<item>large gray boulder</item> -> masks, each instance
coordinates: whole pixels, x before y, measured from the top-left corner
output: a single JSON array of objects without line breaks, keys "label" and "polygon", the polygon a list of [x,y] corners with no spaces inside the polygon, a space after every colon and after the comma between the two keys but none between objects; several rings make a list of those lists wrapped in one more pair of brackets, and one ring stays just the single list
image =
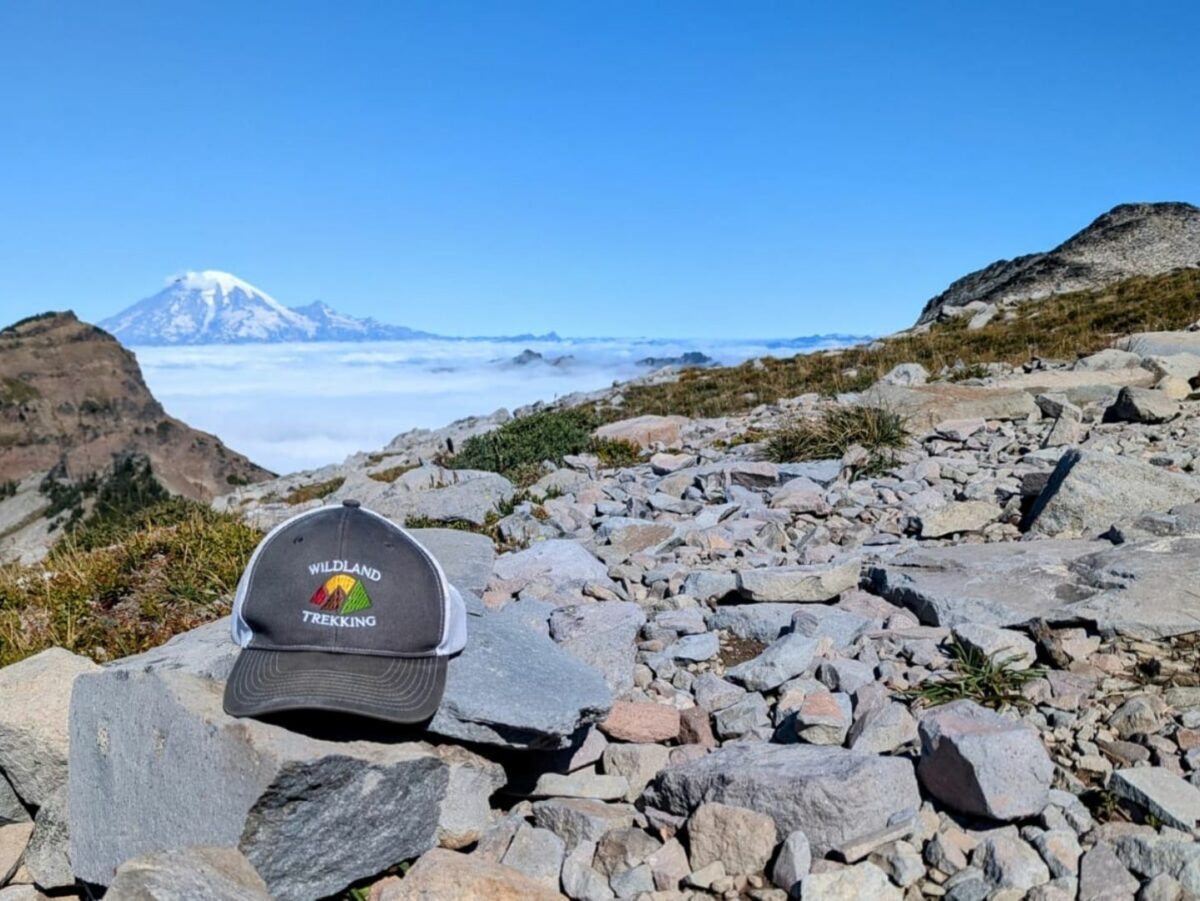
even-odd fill
[{"label": "large gray boulder", "polygon": [[[483,471],[447,469],[427,464],[410,471],[370,497],[360,498],[375,511],[400,523],[413,519],[431,520],[437,522],[464,522],[482,526],[499,505],[511,499],[515,492],[514,486],[505,478],[495,473]],[[335,498],[354,489],[344,486]]]},{"label": "large gray boulder", "polygon": [[118,659],[105,667],[105,671],[149,672],[164,671],[177,671],[223,682],[227,679],[241,648],[232,642],[230,618],[225,617],[175,636],[162,645],[140,654]]},{"label": "large gray boulder", "polygon": [[72,685],[81,674],[98,671],[99,667],[89,659],[59,648],[52,648],[0,670],[0,768],[22,801],[29,806],[41,806],[66,782],[69,738],[68,719]]},{"label": "large gray boulder", "polygon": [[922,746],[918,774],[925,790],[952,809],[967,814],[1005,821],[1020,819],[1040,813],[1048,802],[1053,765],[1036,731],[1022,722],[1004,717],[969,700],[960,700],[932,710],[921,716],[918,728]]},{"label": "large gray boulder", "polygon": [[1169,471],[1136,459],[1102,452],[1070,449],[1061,457],[1046,486],[1037,498],[1029,516],[1029,531],[1038,536],[1068,538],[1095,537],[1108,531],[1114,524],[1126,522],[1144,513],[1165,511],[1180,504],[1192,502],[1200,498],[1200,481],[1183,474]]},{"label": "large gray boulder", "polygon": [[283,899],[319,899],[437,845],[442,819],[458,817],[471,800],[453,797],[456,785],[479,791],[478,779],[457,777],[454,768],[473,770],[493,791],[505,782],[501,768],[460,748],[439,749],[421,742],[386,744],[364,741],[326,742],[253,719],[236,719],[223,713],[221,683],[175,670],[144,672],[116,670],[82,676],[77,682],[71,704],[71,748],[68,787],[71,863],[78,878],[103,885],[112,884],[117,867],[128,859],[154,851],[200,845],[236,848],[246,855],[268,885],[271,895]]},{"label": "large gray boulder", "polygon": [[189,847],[154,852],[129,860],[121,865],[105,897],[109,901],[259,901],[269,901],[268,887],[245,856],[235,849],[226,847]]},{"label": "large gray boulder", "polygon": [[[557,749],[569,746],[578,731],[603,718],[611,705],[611,694],[601,674],[511,614],[488,611],[473,594],[463,596],[468,612],[468,642],[465,650],[449,660],[445,693],[439,709],[427,727],[430,732],[453,739],[507,747]],[[156,649],[113,662],[105,670],[136,673],[176,671],[224,682],[239,650],[230,639],[228,617],[180,635]],[[554,693],[543,690],[548,683],[556,686]]]},{"label": "large gray boulder", "polygon": [[468,641],[465,650],[449,660],[446,687],[442,702],[427,728],[432,733],[452,739],[515,748],[562,749],[571,745],[573,737],[588,725],[604,718],[612,704],[612,695],[602,674],[543,635],[534,631],[515,618],[488,611],[475,596],[465,595],[468,614]]},{"label": "large gray boulder", "polygon": [[1115,401],[1105,412],[1105,419],[1111,421],[1154,424],[1165,422],[1178,416],[1180,411],[1179,403],[1164,392],[1144,388],[1126,387],[1121,389]]},{"label": "large gray boulder", "polygon": [[918,810],[920,798],[912,764],[903,758],[876,756],[828,746],[782,745],[756,742],[728,744],[703,757],[663,770],[643,795],[649,804],[679,815],[687,815],[702,804],[714,801],[771,815],[781,835],[801,829],[811,842],[814,857],[821,857],[844,842],[881,829]]},{"label": "large gray boulder", "polygon": [[610,601],[603,603],[582,604],[558,609],[549,617],[550,637],[570,654],[599,671],[613,694],[620,695],[633,687],[633,672],[637,654],[636,639],[647,618],[640,606],[631,602]]},{"label": "large gray boulder", "polygon": [[791,629],[792,620],[797,610],[796,604],[764,602],[716,606],[707,623],[712,630],[725,630],[739,637],[769,643]]}]

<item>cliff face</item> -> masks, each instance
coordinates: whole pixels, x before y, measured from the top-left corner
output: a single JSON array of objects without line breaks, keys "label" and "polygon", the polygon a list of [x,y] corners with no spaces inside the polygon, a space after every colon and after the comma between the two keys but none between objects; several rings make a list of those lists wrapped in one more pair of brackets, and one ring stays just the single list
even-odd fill
[{"label": "cliff face", "polygon": [[171,491],[203,502],[228,491],[231,485],[261,481],[272,474],[225,447],[217,437],[198,431],[167,415],[147,388],[134,355],[103,330],[79,321],[72,312],[35,316],[0,331],[0,481],[17,480],[62,466],[67,477],[77,478],[107,469],[115,457],[135,452],[148,458],[158,480]]},{"label": "cliff face", "polygon": [[1156,275],[1180,268],[1200,267],[1200,208],[1184,203],[1142,203],[1119,205],[1053,250],[1000,261],[962,277],[925,305],[917,324],[955,315],[956,309],[972,303],[999,304],[1041,299],[1066,292],[1097,289],[1130,277]]}]

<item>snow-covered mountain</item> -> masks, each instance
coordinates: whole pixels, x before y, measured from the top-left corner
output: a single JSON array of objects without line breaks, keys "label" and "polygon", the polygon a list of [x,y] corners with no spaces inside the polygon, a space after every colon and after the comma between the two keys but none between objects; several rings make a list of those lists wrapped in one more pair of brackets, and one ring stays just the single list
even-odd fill
[{"label": "snow-covered mountain", "polygon": [[320,300],[304,307],[288,308],[255,286],[229,273],[213,270],[206,270],[177,276],[160,292],[99,323],[106,330],[127,346],[149,345],[271,343],[310,341],[397,340],[429,336],[411,329],[380,323],[373,319],[359,319],[339,313]]},{"label": "snow-covered mountain", "polygon": [[402,340],[411,338],[432,337],[431,333],[411,329],[406,327],[382,323],[373,318],[360,319],[338,312],[322,301],[316,301],[308,305],[290,309],[316,324],[316,334],[314,340],[334,340],[341,341]]}]

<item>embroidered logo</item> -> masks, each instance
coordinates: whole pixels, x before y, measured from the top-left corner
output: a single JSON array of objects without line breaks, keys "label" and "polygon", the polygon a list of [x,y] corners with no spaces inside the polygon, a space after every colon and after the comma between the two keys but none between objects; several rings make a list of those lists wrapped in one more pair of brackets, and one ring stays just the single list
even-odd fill
[{"label": "embroidered logo", "polygon": [[319,587],[309,602],[327,613],[344,615],[358,612],[370,608],[373,604],[361,581],[345,574],[331,576],[323,585]]}]

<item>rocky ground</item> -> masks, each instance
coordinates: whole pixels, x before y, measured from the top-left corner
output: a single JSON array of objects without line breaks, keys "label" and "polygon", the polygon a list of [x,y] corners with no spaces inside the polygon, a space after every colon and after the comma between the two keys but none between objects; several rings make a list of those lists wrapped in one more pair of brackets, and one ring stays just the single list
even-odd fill
[{"label": "rocky ground", "polygon": [[[588,454],[570,458],[522,492],[499,474],[446,469],[430,461],[506,419],[504,414],[401,436],[384,451],[326,469],[240,489],[216,502],[264,528],[308,506],[352,497],[400,521],[487,525],[500,540],[456,528],[415,529],[470,600],[470,644],[451,664],[446,697],[428,728],[407,733],[303,717],[269,723],[229,718],[220,710],[223,681],[236,654],[223,620],[185,634],[156,650],[102,667],[56,649],[0,671],[0,901],[74,891],[116,898],[320,898],[355,891],[377,901],[414,898],[749,899],[1176,899],[1200,896],[1200,667],[1194,645],[1200,629],[1200,403],[1189,398],[1200,373],[1200,333],[1144,335],[1072,364],[1045,361],[956,384],[930,382],[921,367],[901,367],[863,395],[829,400],[807,395],[714,421],[648,417],[606,425],[606,434],[643,448],[638,464],[608,470]],[[838,459],[767,463],[761,438],[835,405],[884,404],[908,416],[911,438],[882,468],[857,446]]]}]

